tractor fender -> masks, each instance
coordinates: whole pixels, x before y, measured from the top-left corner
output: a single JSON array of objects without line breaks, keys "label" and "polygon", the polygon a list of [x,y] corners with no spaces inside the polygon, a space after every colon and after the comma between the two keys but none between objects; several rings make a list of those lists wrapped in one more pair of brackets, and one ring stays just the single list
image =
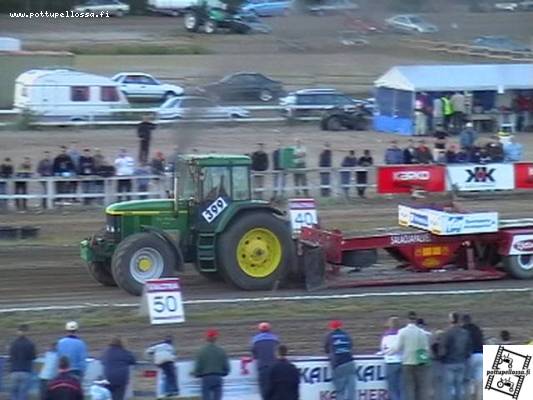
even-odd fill
[{"label": "tractor fender", "polygon": [[143,231],[152,233],[158,236],[162,240],[168,243],[174,253],[176,257],[177,262],[176,269],[179,271],[183,271],[184,267],[184,260],[182,252],[179,246],[179,240],[174,239],[170,234],[161,229],[151,226],[141,226]]},{"label": "tractor fender", "polygon": [[281,217],[285,216],[285,213],[281,210],[265,202],[255,202],[253,203],[234,205],[223,214],[220,221],[216,227],[215,234],[219,234],[223,232],[233,219],[244,213],[252,211],[266,211]]}]

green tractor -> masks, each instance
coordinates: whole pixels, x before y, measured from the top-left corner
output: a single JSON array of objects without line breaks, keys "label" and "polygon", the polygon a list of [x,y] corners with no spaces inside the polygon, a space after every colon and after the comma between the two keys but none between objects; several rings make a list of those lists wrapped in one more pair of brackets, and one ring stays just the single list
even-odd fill
[{"label": "green tractor", "polygon": [[252,200],[250,185],[250,158],[243,155],[195,155],[178,156],[174,181],[174,198],[122,202],[109,205],[106,210],[106,226],[104,230],[81,242],[81,257],[86,262],[90,275],[101,284],[108,286],[118,286],[132,295],[141,295],[145,280],[171,276],[183,269],[185,262],[192,262],[200,274],[212,280],[224,280],[243,290],[260,290],[271,289],[285,278],[295,264],[290,225],[283,212],[263,201]]}]

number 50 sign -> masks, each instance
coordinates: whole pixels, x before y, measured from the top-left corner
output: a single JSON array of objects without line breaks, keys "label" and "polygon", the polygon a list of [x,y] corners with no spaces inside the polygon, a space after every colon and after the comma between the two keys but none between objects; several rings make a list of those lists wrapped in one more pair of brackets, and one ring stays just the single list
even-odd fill
[{"label": "number 50 sign", "polygon": [[150,319],[151,325],[162,324],[181,323],[185,321],[180,284],[179,278],[164,278],[146,281],[144,290],[145,304],[147,306]]}]

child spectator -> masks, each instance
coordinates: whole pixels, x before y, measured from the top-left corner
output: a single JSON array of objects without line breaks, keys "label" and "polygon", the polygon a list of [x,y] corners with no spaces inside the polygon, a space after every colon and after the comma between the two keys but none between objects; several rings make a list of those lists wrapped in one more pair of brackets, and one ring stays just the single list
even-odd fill
[{"label": "child spectator", "polygon": [[503,145],[504,161],[507,162],[517,162],[522,160],[523,154],[523,147],[521,143],[516,142],[514,137],[512,135],[508,142]]},{"label": "child spectator", "polygon": [[176,351],[172,343],[172,338],[168,335],[163,341],[152,346],[145,350],[145,354],[153,358],[153,361],[156,366],[161,369],[164,377],[164,391],[167,397],[178,394],[179,392],[175,365],[176,355]]}]

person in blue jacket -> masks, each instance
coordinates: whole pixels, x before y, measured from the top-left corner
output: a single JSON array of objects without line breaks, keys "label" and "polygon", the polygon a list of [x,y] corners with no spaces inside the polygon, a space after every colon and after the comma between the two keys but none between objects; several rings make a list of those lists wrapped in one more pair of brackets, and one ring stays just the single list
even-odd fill
[{"label": "person in blue jacket", "polygon": [[70,365],[70,373],[75,376],[81,381],[86,370],[87,364],[86,360],[88,355],[87,347],[86,343],[76,334],[79,328],[78,322],[74,321],[66,322],[66,327],[67,335],[59,340],[57,344],[57,348],[58,356],[68,358]]},{"label": "person in blue jacket", "polygon": [[324,346],[324,351],[328,354],[333,372],[333,382],[336,392],[336,400],[355,400],[355,374],[356,372],[352,354],[353,350],[353,343],[351,337],[342,329],[343,325],[342,321],[336,320],[332,320],[329,325],[330,331],[325,339]]},{"label": "person in blue jacket", "polygon": [[109,388],[111,392],[113,400],[123,400],[125,397],[126,389],[129,382],[130,371],[130,367],[136,363],[135,358],[131,352],[124,348],[122,341],[119,337],[114,337],[109,346],[104,352],[101,358],[101,360],[104,370],[104,375],[109,384]]},{"label": "person in blue jacket", "polygon": [[263,400],[267,399],[269,376],[271,368],[276,361],[276,356],[279,340],[277,336],[271,332],[271,325],[267,322],[261,322],[258,326],[258,332],[252,339],[252,355],[256,362],[258,374],[258,380],[261,396]]}]

